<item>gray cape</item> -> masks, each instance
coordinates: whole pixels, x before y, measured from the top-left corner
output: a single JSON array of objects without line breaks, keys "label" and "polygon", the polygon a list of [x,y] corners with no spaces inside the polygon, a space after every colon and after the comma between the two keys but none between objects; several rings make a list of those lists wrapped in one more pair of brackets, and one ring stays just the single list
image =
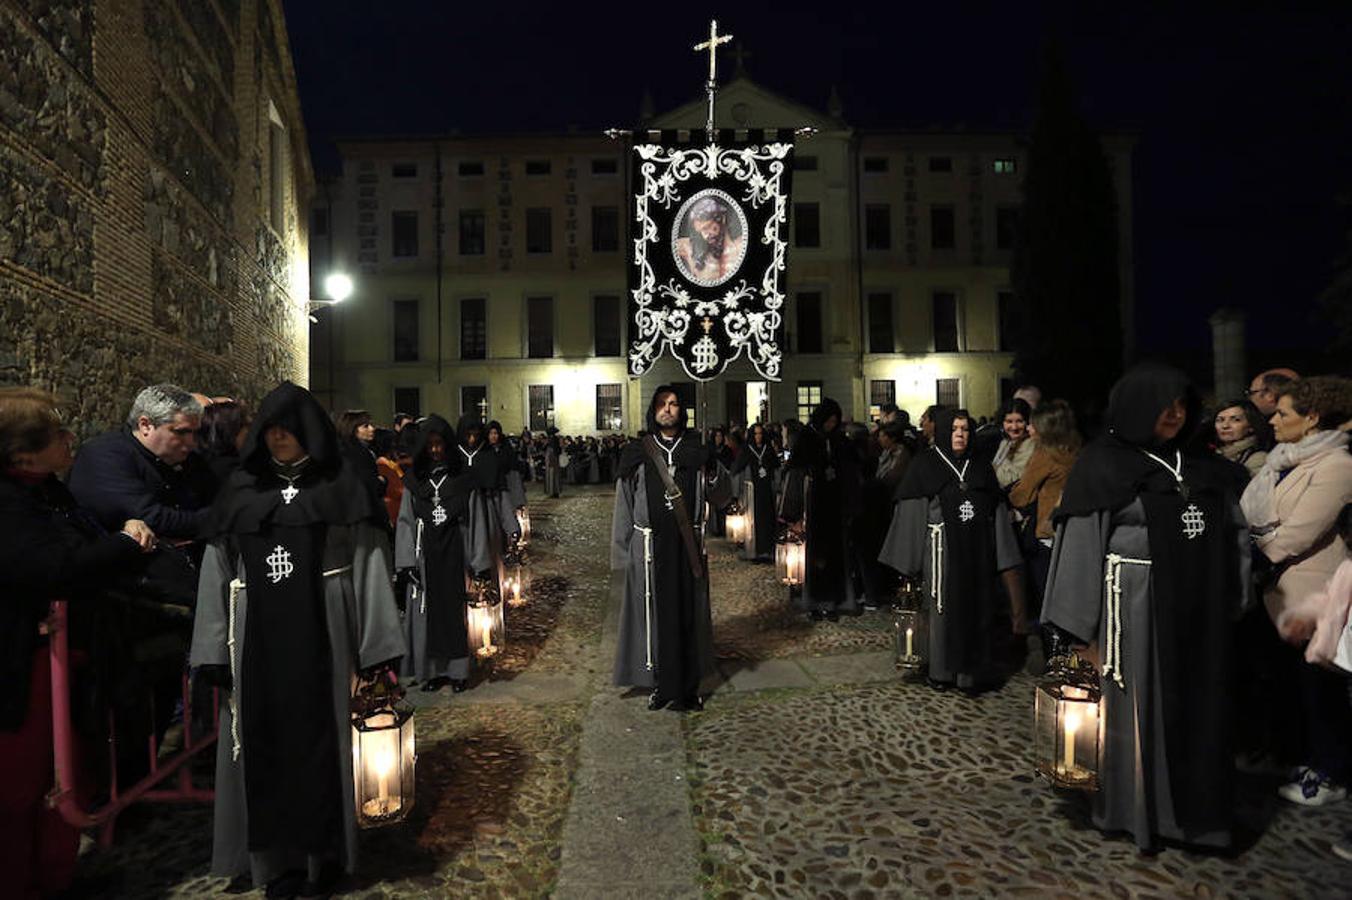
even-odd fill
[{"label": "gray cape", "polygon": [[[334,664],[332,692],[344,816],[343,858],[339,861],[349,873],[356,870],[357,840],[352,762],[350,702],[357,671],[404,655],[406,648],[391,587],[389,548],[385,534],[368,523],[349,526],[329,526],[322,558],[325,571],[351,566],[351,571],[324,578],[327,627]],[[306,859],[279,859],[270,854],[249,853],[243,752],[234,760],[232,734],[242,731],[243,714],[236,724],[228,704],[221,704],[215,783],[215,808],[212,874],[231,878],[250,871],[257,887],[288,869],[306,869]],[[223,539],[208,543],[201,568],[190,659],[191,665],[230,665],[235,674],[242,673],[248,604],[247,585],[236,592],[233,617],[234,651],[232,662],[228,641],[231,630],[231,581],[244,578],[243,560],[230,558]]]}]

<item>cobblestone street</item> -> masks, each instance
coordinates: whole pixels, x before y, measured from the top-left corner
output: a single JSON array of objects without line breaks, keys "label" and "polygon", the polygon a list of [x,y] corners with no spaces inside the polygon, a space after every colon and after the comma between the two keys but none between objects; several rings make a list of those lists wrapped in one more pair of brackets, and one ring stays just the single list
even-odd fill
[{"label": "cobblestone street", "polygon": [[[1329,838],[1352,825],[1352,803],[1315,811],[1278,805],[1268,781],[1242,780],[1242,849],[1233,856],[1200,855],[1172,848],[1144,857],[1127,838],[1105,838],[1089,825],[1084,797],[1061,797],[1031,775],[1032,679],[1016,676],[1000,690],[974,699],[899,681],[890,665],[890,618],[884,611],[816,625],[790,610],[771,566],[744,563],[719,539],[710,544],[720,680],[704,714],[648,713],[642,696],[623,697],[608,684],[613,632],[607,552],[613,491],[569,486],[559,501],[532,496],[534,589],[527,606],[507,611],[507,652],[465,694],[410,692],[418,709],[418,801],[410,821],[363,836],[361,878],[344,886],[350,897],[523,897],[784,896],[1347,897],[1350,868],[1329,853]],[[85,856],[76,897],[223,896],[231,886],[209,875],[210,809],[144,806],[124,816],[114,850]]]}]

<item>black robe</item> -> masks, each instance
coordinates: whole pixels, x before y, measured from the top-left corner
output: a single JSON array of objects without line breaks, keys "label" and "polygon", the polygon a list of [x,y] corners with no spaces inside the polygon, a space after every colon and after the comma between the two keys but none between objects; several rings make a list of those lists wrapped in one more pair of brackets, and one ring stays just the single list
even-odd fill
[{"label": "black robe", "polygon": [[776,502],[774,487],[775,471],[779,466],[779,459],[772,445],[768,444],[758,447],[749,441],[742,448],[733,465],[732,474],[746,473],[745,480],[753,485],[754,507],[752,511],[756,534],[747,536],[751,558],[773,555],[777,525]]}]

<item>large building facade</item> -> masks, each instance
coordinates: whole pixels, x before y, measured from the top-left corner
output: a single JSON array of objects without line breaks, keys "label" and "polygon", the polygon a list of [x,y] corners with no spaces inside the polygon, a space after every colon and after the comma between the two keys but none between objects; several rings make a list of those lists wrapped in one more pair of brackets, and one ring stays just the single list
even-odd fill
[{"label": "large building facade", "polygon": [[27,384],[59,391],[81,431],[95,431],[121,422],[135,393],[148,383],[174,381],[199,392],[256,398],[284,377],[304,382],[308,371],[306,229],[313,179],[280,0],[0,0],[0,384]]},{"label": "large building facade", "polygon": [[[384,419],[395,412],[485,413],[512,430],[555,426],[568,433],[639,429],[650,390],[664,382],[678,383],[694,403],[701,393],[668,358],[638,380],[627,377],[626,273],[629,183],[627,144],[601,135],[565,134],[341,141],[343,176],[317,193],[313,222],[312,276],[319,281],[328,270],[350,271],[357,285],[352,299],[321,314],[313,332],[312,385],[336,409],[361,407]],[[1018,218],[1023,151],[1021,135],[954,131],[863,131],[850,128],[836,108],[826,113],[799,106],[739,76],[719,93],[719,128],[815,128],[796,145],[782,382],[767,384],[742,360],[701,392],[709,423],[802,418],[824,396],[836,398],[854,419],[865,420],[883,403],[894,402],[916,415],[935,401],[963,405],[987,415],[1012,391],[1011,354],[1004,327],[1010,302],[1009,264]],[[1116,175],[1121,214],[1123,299],[1131,308],[1130,144],[1117,140],[1106,147]],[[699,101],[643,123],[644,129],[703,129],[706,107]]]}]

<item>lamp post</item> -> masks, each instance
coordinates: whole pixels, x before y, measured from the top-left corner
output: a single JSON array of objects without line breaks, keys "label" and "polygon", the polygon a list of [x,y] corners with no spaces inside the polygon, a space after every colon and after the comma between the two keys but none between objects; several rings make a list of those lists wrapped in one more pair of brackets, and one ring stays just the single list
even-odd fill
[{"label": "lamp post", "polygon": [[[350,276],[342,272],[335,271],[327,275],[324,281],[324,288],[327,298],[323,299],[309,299],[306,304],[306,311],[311,323],[317,324],[318,320],[314,314],[316,310],[325,307],[332,307],[344,301],[353,293],[354,284]],[[328,322],[328,368],[327,383],[330,413],[334,408],[336,399],[334,349],[334,340],[335,322],[331,311]]]}]

